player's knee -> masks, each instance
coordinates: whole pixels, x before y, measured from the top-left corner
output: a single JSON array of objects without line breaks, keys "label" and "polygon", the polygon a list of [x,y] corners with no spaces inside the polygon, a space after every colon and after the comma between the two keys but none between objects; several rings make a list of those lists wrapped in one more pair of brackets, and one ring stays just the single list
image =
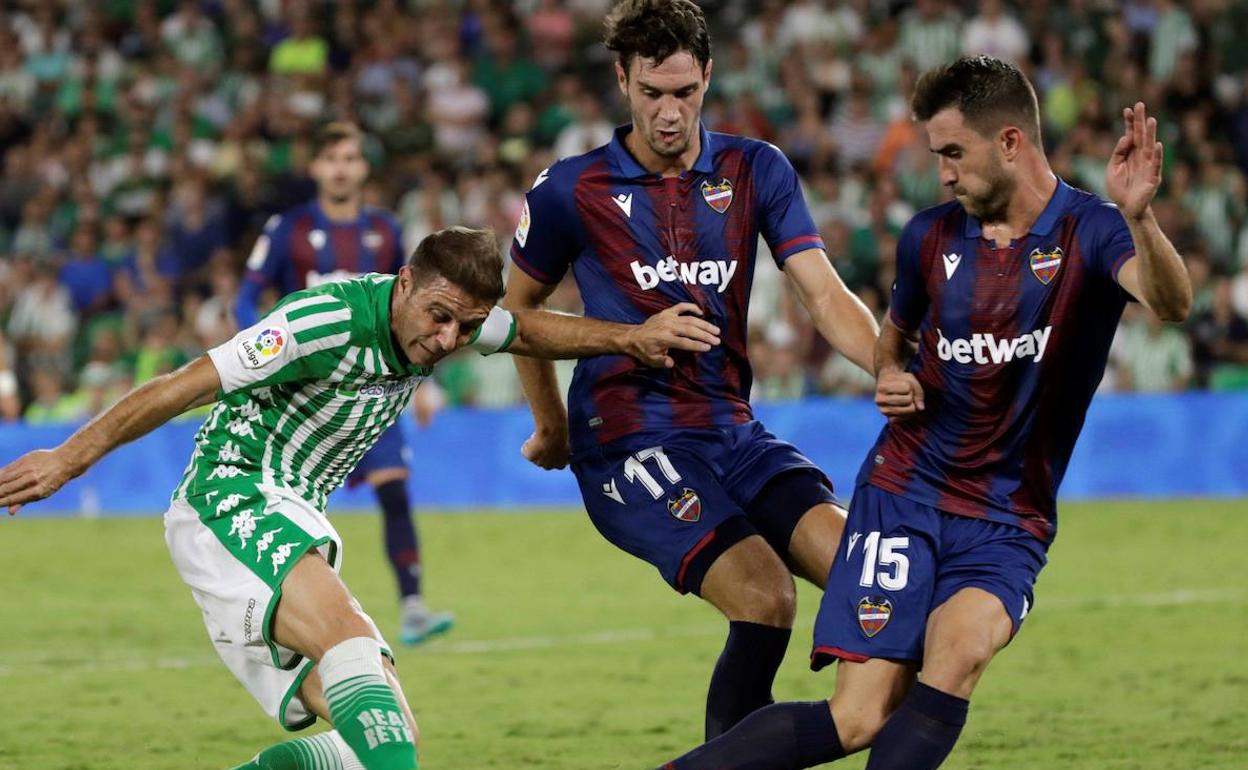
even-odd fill
[{"label": "player's knee", "polygon": [[848,754],[869,747],[891,715],[891,711],[886,703],[856,703],[848,706],[833,699],[830,703],[837,732],[841,744]]},{"label": "player's knee", "polygon": [[796,613],[796,593],[793,579],[787,571],[762,575],[742,586],[739,593],[741,601],[736,611],[741,617],[729,617],[733,620],[743,620],[783,628],[791,627]]},{"label": "player's knee", "polygon": [[318,619],[309,644],[309,656],[317,660],[328,650],[345,640],[360,637],[374,638],[375,634],[372,623],[357,601],[353,597],[349,602],[336,606],[328,606]]}]

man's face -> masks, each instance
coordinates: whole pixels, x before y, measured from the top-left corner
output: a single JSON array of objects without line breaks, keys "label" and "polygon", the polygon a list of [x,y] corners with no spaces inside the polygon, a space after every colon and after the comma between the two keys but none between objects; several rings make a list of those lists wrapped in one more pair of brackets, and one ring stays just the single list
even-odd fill
[{"label": "man's face", "polygon": [[704,97],[709,84],[711,62],[700,68],[694,56],[687,51],[679,51],[660,62],[638,56],[633,56],[627,72],[616,62],[617,81],[628,102],[634,127],[654,154],[663,158],[677,158],[687,150],[698,127]]},{"label": "man's face", "polygon": [[321,194],[337,203],[345,203],[358,196],[369,170],[359,142],[354,139],[343,139],[322,149],[310,164],[310,172]]},{"label": "man's face", "polygon": [[443,277],[437,276],[417,286],[411,269],[405,266],[400,269],[393,305],[391,324],[395,336],[409,360],[418,366],[432,366],[447,355],[465,344],[489,314],[493,303],[473,297]]},{"label": "man's face", "polygon": [[968,213],[984,221],[997,221],[1003,217],[1015,187],[1015,180],[1003,160],[998,141],[983,136],[966,122],[960,110],[952,106],[936,113],[925,125],[929,140],[929,149],[939,156],[939,176],[941,184],[951,190],[955,197]]}]

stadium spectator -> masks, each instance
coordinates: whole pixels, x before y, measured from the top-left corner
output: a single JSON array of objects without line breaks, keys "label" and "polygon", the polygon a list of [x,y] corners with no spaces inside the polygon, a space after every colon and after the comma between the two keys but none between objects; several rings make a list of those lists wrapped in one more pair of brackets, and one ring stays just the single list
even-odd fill
[{"label": "stadium spectator", "polygon": [[[10,268],[8,294],[16,299],[36,273],[15,264],[30,259],[61,269],[80,221],[95,218],[98,254],[114,271],[117,297],[129,328],[147,305],[181,304],[184,291],[210,292],[206,268],[182,278],[186,259],[203,266],[222,245],[232,249],[234,272],[268,216],[314,194],[306,172],[311,133],[331,119],[357,119],[368,128],[367,152],[378,161],[380,205],[398,208],[410,237],[456,222],[494,225],[502,235],[516,225],[518,197],[540,168],[603,143],[625,114],[602,75],[604,52],[596,41],[608,0],[499,0],[468,4],[167,1],[102,3],[18,2],[0,18],[0,260]],[[1103,195],[1103,159],[1112,147],[1116,106],[1141,98],[1164,109],[1169,168],[1154,209],[1187,252],[1207,251],[1213,277],[1228,279],[1234,312],[1248,317],[1248,5],[1160,0],[1119,4],[1093,0],[1032,4],[1011,0],[925,0],[896,4],[724,0],[705,6],[720,49],[705,117],[710,129],[744,128],[780,145],[802,176],[813,210],[832,212],[849,224],[853,267],[869,276],[891,256],[877,226],[861,231],[873,208],[924,207],[942,200],[931,155],[914,130],[907,104],[917,70],[965,52],[999,52],[1024,65],[1037,85],[1053,167],[1072,183]],[[148,220],[160,223],[155,251],[169,287],[126,293],[126,281],[156,287],[162,278],[150,266],[151,243],[133,266],[117,267],[119,257]],[[192,226],[184,200],[183,185],[200,185],[211,230]],[[12,362],[23,398],[29,398],[31,363],[20,344]],[[89,344],[73,338],[69,374]],[[195,318],[178,316],[178,324],[194,336]],[[866,162],[853,162],[862,145],[875,147]],[[504,399],[516,382],[491,386]],[[787,319],[806,338],[806,319]],[[74,335],[89,333],[74,311]],[[819,384],[822,372],[811,367],[805,380]],[[126,333],[127,346],[143,337],[136,328]],[[8,326],[12,309],[0,311],[0,325]],[[470,373],[484,361],[465,358]],[[822,228],[834,215],[815,215]]]}]

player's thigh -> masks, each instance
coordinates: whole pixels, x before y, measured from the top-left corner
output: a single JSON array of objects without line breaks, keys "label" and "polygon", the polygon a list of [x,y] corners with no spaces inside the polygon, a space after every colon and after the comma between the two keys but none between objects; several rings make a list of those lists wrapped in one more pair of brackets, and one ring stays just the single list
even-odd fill
[{"label": "player's thigh", "polygon": [[926,620],[932,609],[937,562],[938,514],[935,510],[869,485],[858,486],[850,507],[844,533],[834,559],[816,619],[811,664],[816,670],[837,659],[859,662],[877,658],[917,663],[922,660]]},{"label": "player's thigh", "polygon": [[796,573],[821,589],[825,586],[843,533],[848,512],[838,504],[829,502],[819,504],[809,509],[799,521],[790,540],[789,559]]},{"label": "player's thigh", "polygon": [[372,622],[352,596],[336,571],[316,551],[304,555],[290,571],[282,585],[282,595],[273,616],[273,637],[276,642],[314,660],[320,660],[326,651],[345,640],[362,636],[371,637],[375,634]]},{"label": "player's thigh", "polygon": [[878,732],[898,706],[915,679],[917,665],[912,662],[901,662],[878,658],[861,661],[841,660],[837,663],[835,692],[829,702],[840,740],[847,753],[853,753],[869,746]]},{"label": "player's thigh", "polygon": [[725,488],[742,506],[753,524],[774,549],[791,564],[795,572],[819,586],[824,584],[839,538],[843,516],[837,514],[837,502],[831,483],[823,473],[793,445],[772,435],[758,421],[735,427],[716,461],[723,467]]},{"label": "player's thigh", "polygon": [[[295,696],[312,663],[304,659],[306,651],[292,648],[275,637],[272,623],[285,596],[286,581],[309,551],[329,570],[327,559],[337,560],[342,552],[340,540],[326,519],[304,503],[279,497],[244,497],[240,492],[227,495],[213,494],[208,501],[200,501],[201,512],[184,501],[176,501],[165,516],[166,538],[175,567],[199,605],[210,640],[223,661],[266,712],[288,729],[299,729],[315,719]],[[376,626],[368,620],[372,635],[388,650]],[[263,508],[264,516],[252,513]]]},{"label": "player's thigh", "polygon": [[1018,632],[1034,600],[1034,585],[1046,561],[1046,547],[1028,533],[1011,525],[942,514],[942,561],[934,592],[934,609],[929,618],[923,672],[924,681],[933,687],[965,697],[969,696],[991,660]]},{"label": "player's thigh", "polygon": [[730,621],[744,621],[783,628],[790,628],[793,622],[796,604],[795,586],[787,567],[771,547],[761,536],[753,535],[737,543],[716,558],[707,570],[701,585],[701,596],[721,611]]},{"label": "player's thigh", "polygon": [[698,453],[683,445],[603,448],[575,457],[571,465],[592,523],[611,544],[653,565],[674,589],[699,594],[705,572],[722,553],[756,533],[732,498],[724,492],[718,474]]},{"label": "player's thigh", "polygon": [[[314,666],[304,679],[298,691],[298,696],[307,711],[323,719],[332,724],[321,681],[317,670]],[[402,689],[394,663],[388,656],[383,656],[383,666],[387,680],[398,698],[408,725],[415,737],[416,743],[419,743],[419,732],[413,713]]]}]

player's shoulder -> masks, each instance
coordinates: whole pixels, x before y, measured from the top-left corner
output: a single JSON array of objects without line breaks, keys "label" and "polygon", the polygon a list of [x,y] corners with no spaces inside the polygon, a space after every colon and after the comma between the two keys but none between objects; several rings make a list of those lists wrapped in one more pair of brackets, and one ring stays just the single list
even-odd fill
[{"label": "player's shoulder", "polygon": [[374,311],[383,292],[388,292],[395,277],[377,273],[369,273],[346,280],[326,282],[317,286],[296,291],[283,298],[275,308],[283,312],[289,321],[312,316],[316,322],[338,322],[353,323],[357,320],[366,320]]},{"label": "player's shoulder", "polygon": [[387,209],[373,206],[361,206],[362,218],[369,222],[378,222],[388,226],[399,227],[398,220],[394,213]]},{"label": "player's shoulder", "polygon": [[1069,185],[1068,200],[1065,207],[1067,215],[1077,217],[1081,230],[1098,232],[1125,227],[1125,220],[1116,204],[1091,192]]},{"label": "player's shoulder", "polygon": [[934,205],[921,210],[912,216],[903,227],[901,238],[904,241],[912,239],[922,239],[929,232],[940,223],[949,220],[963,221],[966,213],[958,202],[954,200]]},{"label": "player's shoulder", "polygon": [[309,219],[312,215],[312,201],[307,201],[271,215],[265,223],[264,228],[265,233],[271,235],[280,231],[287,231],[298,222]]},{"label": "player's shoulder", "polygon": [[783,151],[775,145],[764,140],[742,135],[718,132],[708,132],[709,141],[717,160],[721,160],[725,154],[739,154],[753,165],[767,168],[778,167],[791,169],[792,165]]},{"label": "player's shoulder", "polygon": [[546,196],[563,193],[570,194],[587,170],[607,159],[607,144],[582,154],[561,159],[541,171],[534,179],[528,191],[530,195],[537,194],[539,190]]}]

